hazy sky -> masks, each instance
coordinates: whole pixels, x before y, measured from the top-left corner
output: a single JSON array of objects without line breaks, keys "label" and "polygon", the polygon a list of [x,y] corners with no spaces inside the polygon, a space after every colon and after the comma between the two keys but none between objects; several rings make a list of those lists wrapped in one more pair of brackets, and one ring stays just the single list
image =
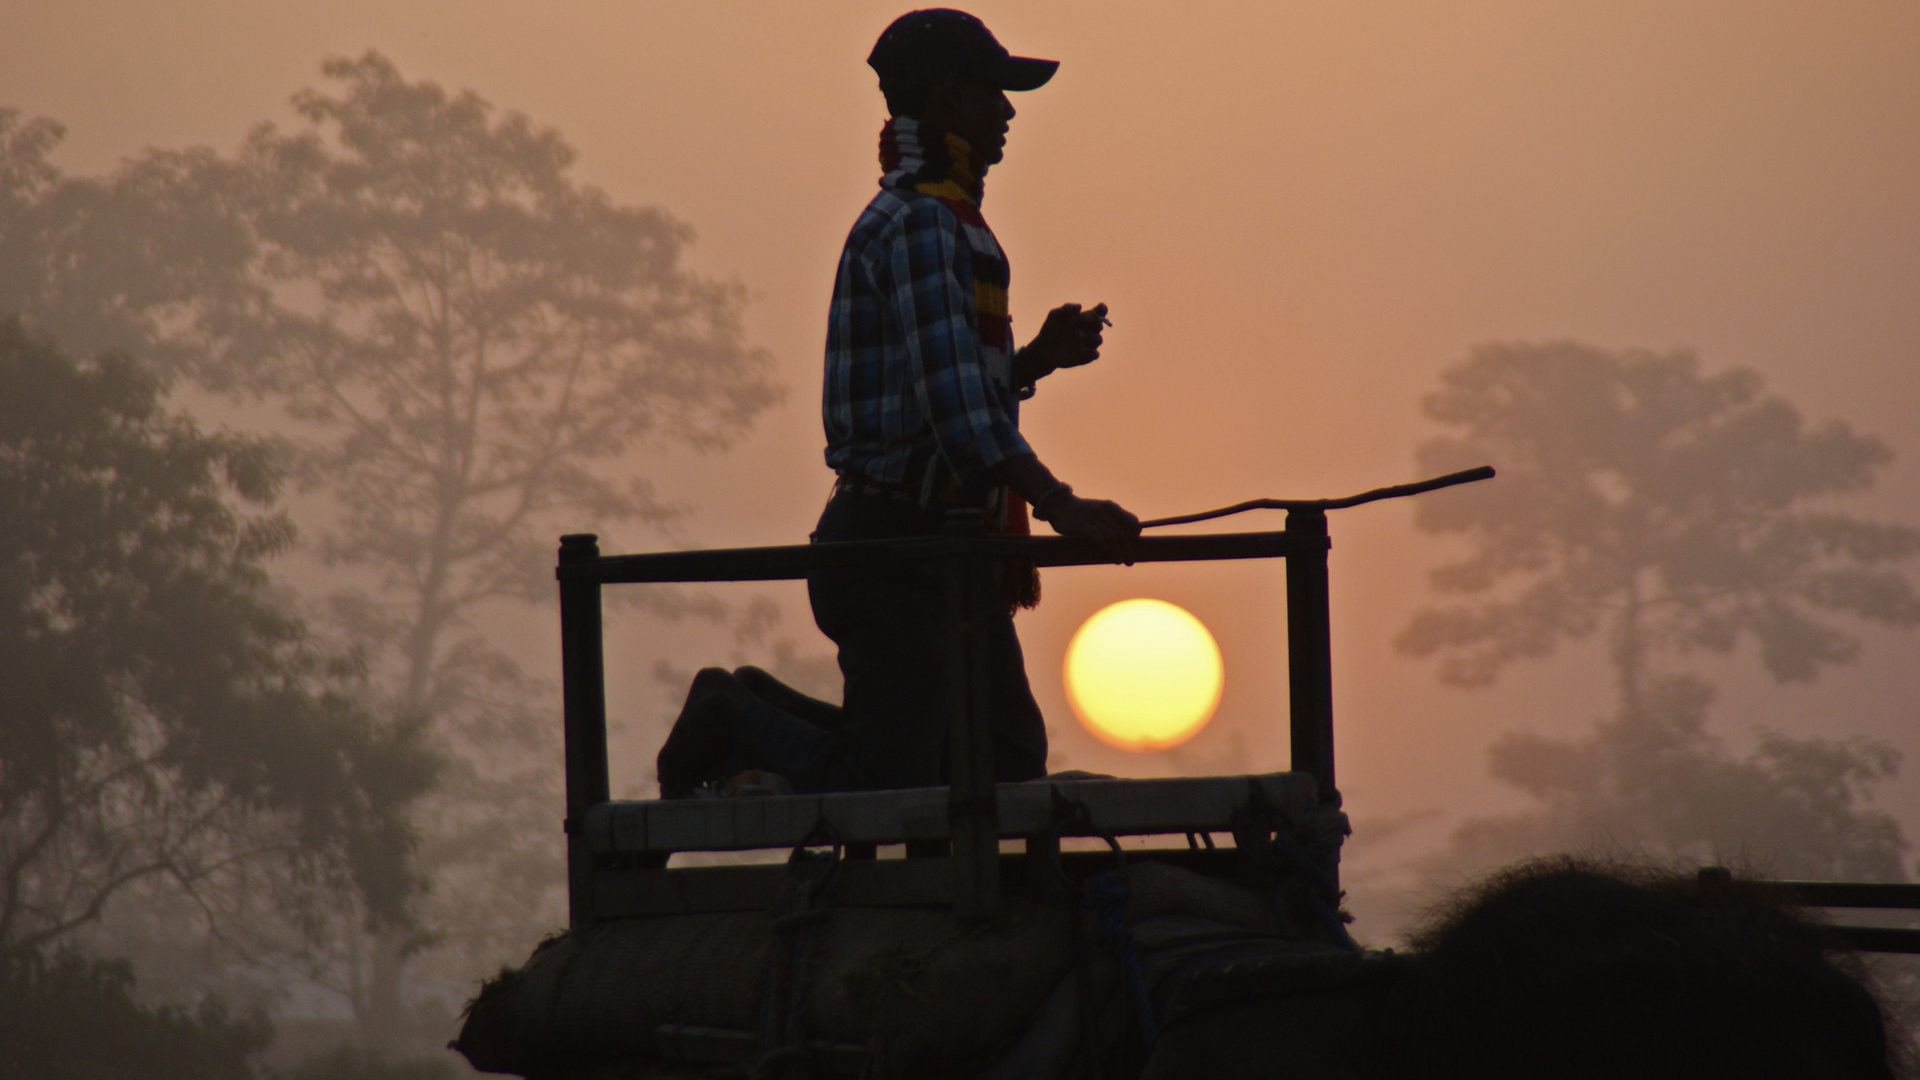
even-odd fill
[{"label": "hazy sky", "polygon": [[[1052,85],[1017,97],[1007,161],[990,175],[985,211],[1013,259],[1012,309],[1023,340],[1055,303],[1107,301],[1116,322],[1100,364],[1051,378],[1023,416],[1041,456],[1079,489],[1156,517],[1259,496],[1328,496],[1411,478],[1419,399],[1442,368],[1485,339],[1575,338],[1605,346],[1694,347],[1710,369],[1751,365],[1814,419],[1837,416],[1890,441],[1899,458],[1862,510],[1920,525],[1920,4],[1901,2],[1502,2],[1106,3],[976,4],[1010,49],[1064,61]],[[798,542],[827,494],[815,406],[825,305],[839,244],[876,180],[875,137],[885,111],[863,56],[899,4],[588,2],[5,2],[0,101],[70,126],[60,160],[71,172],[98,172],[145,145],[231,147],[260,119],[291,122],[287,96],[317,81],[321,58],[378,48],[412,78],[431,78],[558,127],[580,151],[578,174],[624,202],[661,204],[698,229],[697,265],[752,289],[751,334],[778,357],[790,398],[730,455],[670,460],[661,487],[700,505],[690,533],[707,544]],[[1503,728],[1571,732],[1608,704],[1595,657],[1579,652],[1520,671],[1492,692],[1453,692],[1389,647],[1444,549],[1412,529],[1406,505],[1342,512],[1333,521],[1336,710],[1343,786],[1359,819],[1434,807],[1447,818],[1504,800],[1485,778],[1483,746]],[[1280,565],[1050,572],[1047,604],[1021,622],[1037,690],[1055,723],[1072,728],[1057,677],[1067,635],[1095,608],[1133,594],[1187,605],[1215,628],[1227,660],[1222,719],[1181,760],[1128,762],[1065,729],[1057,743],[1072,766],[1140,769],[1276,767],[1284,763]],[[1919,775],[1920,637],[1877,635],[1866,659],[1810,688],[1730,687],[1717,722],[1736,741],[1761,721],[1802,733],[1874,733],[1902,745]],[[1897,806],[1920,833],[1920,784],[1908,776]],[[628,658],[628,683],[642,687],[649,659]],[[791,605],[788,631],[811,634],[802,606]]]}]

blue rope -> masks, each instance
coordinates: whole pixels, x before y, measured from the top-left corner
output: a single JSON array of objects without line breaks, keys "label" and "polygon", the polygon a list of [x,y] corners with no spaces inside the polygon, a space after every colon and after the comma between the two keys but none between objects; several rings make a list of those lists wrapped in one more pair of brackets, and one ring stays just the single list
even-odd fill
[{"label": "blue rope", "polygon": [[1337,847],[1324,837],[1316,837],[1305,847],[1285,827],[1275,829],[1272,844],[1275,854],[1292,866],[1294,872],[1284,876],[1281,883],[1282,900],[1301,900],[1332,941],[1344,949],[1359,951],[1360,947],[1352,938],[1338,912],[1328,898],[1337,902],[1339,891],[1329,868],[1337,863]]},{"label": "blue rope", "polygon": [[1086,904],[1100,915],[1106,938],[1117,954],[1133,1000],[1144,1048],[1151,1049],[1157,1036],[1157,1023],[1143,971],[1139,961],[1139,943],[1130,933],[1124,921],[1124,913],[1130,898],[1130,885],[1114,871],[1105,871],[1088,881],[1086,888]]}]

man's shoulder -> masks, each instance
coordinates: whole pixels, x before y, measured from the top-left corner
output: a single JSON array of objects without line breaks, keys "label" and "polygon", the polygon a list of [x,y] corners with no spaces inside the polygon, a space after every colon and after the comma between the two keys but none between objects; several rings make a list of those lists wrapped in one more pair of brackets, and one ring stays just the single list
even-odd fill
[{"label": "man's shoulder", "polygon": [[849,237],[849,244],[875,242],[898,233],[925,228],[957,229],[959,221],[953,211],[938,198],[908,189],[882,187],[874,196],[856,221]]}]

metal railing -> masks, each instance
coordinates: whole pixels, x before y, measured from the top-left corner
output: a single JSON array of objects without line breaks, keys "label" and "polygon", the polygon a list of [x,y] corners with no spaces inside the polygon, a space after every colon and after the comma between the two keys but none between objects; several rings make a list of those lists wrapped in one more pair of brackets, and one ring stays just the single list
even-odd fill
[{"label": "metal railing", "polygon": [[[1114,556],[1082,538],[986,535],[980,510],[949,511],[944,535],[921,538],[603,556],[592,533],[563,536],[557,566],[561,611],[570,923],[579,928],[591,921],[592,858],[580,827],[590,809],[610,799],[606,717],[601,588],[608,584],[791,580],[821,569],[933,561],[945,567],[950,652],[947,753],[957,909],[964,918],[993,918],[1000,906],[999,861],[986,655],[979,632],[998,597],[994,563],[1014,559],[1045,567],[1114,564]],[[1292,769],[1312,775],[1324,802],[1336,800],[1332,719],[1327,554],[1330,547],[1326,511],[1488,478],[1494,470],[1484,467],[1419,482],[1328,500],[1259,500],[1218,511],[1148,522],[1147,526],[1181,524],[1260,507],[1287,510],[1284,531],[1139,537],[1129,554],[1131,563],[1285,558]]]},{"label": "metal railing", "polygon": [[[1797,907],[1895,912],[1920,910],[1920,884],[1903,883],[1739,879],[1738,886],[1742,891],[1777,904]],[[1873,926],[1837,923],[1826,928],[1834,946],[1858,952],[1920,954],[1920,928]],[[1698,880],[1704,887],[1733,886],[1736,880],[1729,868],[1709,865],[1697,871]]]}]

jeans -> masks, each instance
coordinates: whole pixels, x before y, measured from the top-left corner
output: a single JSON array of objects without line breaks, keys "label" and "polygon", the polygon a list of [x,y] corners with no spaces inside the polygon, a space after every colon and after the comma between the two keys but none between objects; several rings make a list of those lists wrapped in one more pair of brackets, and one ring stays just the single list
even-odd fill
[{"label": "jeans", "polygon": [[[942,783],[946,739],[948,660],[943,567],[930,563],[822,570],[808,577],[809,597],[818,628],[836,643],[845,685],[842,731],[830,732],[768,707],[749,710],[737,727],[734,765],[778,772],[802,791],[863,790],[932,786]],[[1048,741],[1043,718],[1031,692],[1011,612],[998,610],[986,628],[996,777],[1003,782],[1044,777]],[[839,491],[828,503],[811,538],[819,542],[938,534],[940,521],[911,503],[881,495]]]}]

